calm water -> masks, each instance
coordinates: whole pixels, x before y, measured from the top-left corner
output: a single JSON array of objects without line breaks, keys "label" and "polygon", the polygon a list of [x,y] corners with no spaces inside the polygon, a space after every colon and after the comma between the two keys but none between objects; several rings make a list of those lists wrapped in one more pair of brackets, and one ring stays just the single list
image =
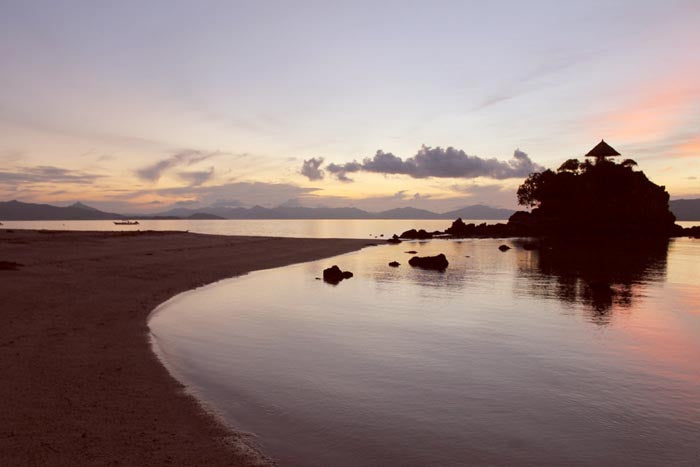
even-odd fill
[{"label": "calm water", "polygon": [[[351,466],[364,465],[601,465],[700,466],[700,240],[680,239],[655,247],[609,245],[605,251],[576,244],[567,248],[530,250],[506,240],[514,248],[502,254],[497,248],[503,241],[485,239],[459,241],[439,240],[378,246],[331,259],[253,273],[182,294],[161,306],[150,321],[156,350],[174,375],[236,428],[256,434],[263,449],[285,465]],[[451,264],[445,273],[410,268],[405,250],[416,250],[422,255],[445,252]],[[332,263],[354,272],[356,276],[335,286],[314,279]],[[386,266],[393,259],[403,264],[397,269]]]},{"label": "calm water", "polygon": [[[387,237],[413,228],[431,231],[444,230],[451,225],[451,220],[369,220],[365,219],[339,220],[335,219],[283,220],[244,220],[142,220],[138,226],[115,225],[112,221],[3,221],[3,228],[25,229],[123,231],[150,230],[175,230],[209,234],[315,238],[368,238],[383,235]],[[475,223],[497,223],[497,220],[470,220]]]},{"label": "calm water", "polygon": [[[347,220],[309,219],[311,220],[142,220],[138,226],[115,225],[112,221],[4,221],[1,228],[18,229],[79,230],[114,231],[159,230],[175,230],[209,234],[318,238],[373,238],[382,234],[386,237],[414,228],[432,231],[445,229],[451,225],[451,220],[369,220],[365,219]],[[464,220],[468,223],[489,223],[506,222],[495,220]],[[689,222],[678,222],[681,226],[688,227],[700,224],[700,222],[693,221]]]}]

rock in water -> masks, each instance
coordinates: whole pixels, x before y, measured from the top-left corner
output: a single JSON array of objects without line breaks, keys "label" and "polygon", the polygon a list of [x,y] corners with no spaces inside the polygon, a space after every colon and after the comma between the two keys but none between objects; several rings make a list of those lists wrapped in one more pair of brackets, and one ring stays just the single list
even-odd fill
[{"label": "rock in water", "polygon": [[391,238],[387,240],[387,243],[396,244],[402,243],[401,242],[401,241],[398,236],[399,235],[394,234]]},{"label": "rock in water", "polygon": [[392,267],[396,267],[400,266],[400,263],[396,261],[393,261],[387,264]]},{"label": "rock in water", "polygon": [[511,249],[510,247],[504,244],[503,244],[499,246],[498,249],[503,252],[507,251]]},{"label": "rock in water", "polygon": [[412,266],[426,269],[439,270],[444,270],[448,267],[449,263],[445,255],[444,254],[440,254],[436,256],[421,257],[415,256],[410,259],[408,263]]},{"label": "rock in water", "polygon": [[344,279],[348,279],[353,277],[353,273],[349,271],[342,271],[336,264],[331,267],[323,270],[323,281],[333,284],[337,284]]},{"label": "rock in water", "polygon": [[407,239],[430,239],[434,236],[423,229],[416,231],[415,229],[411,229],[400,234],[400,238]]}]

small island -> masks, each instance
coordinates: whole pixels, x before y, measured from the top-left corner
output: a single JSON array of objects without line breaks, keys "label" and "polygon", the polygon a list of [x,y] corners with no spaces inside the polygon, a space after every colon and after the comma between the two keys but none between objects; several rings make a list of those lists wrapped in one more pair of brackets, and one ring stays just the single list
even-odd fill
[{"label": "small island", "polygon": [[676,218],[669,208],[669,195],[665,188],[650,181],[642,171],[634,170],[638,163],[628,158],[618,163],[613,159],[621,154],[603,140],[584,156],[584,160],[568,159],[555,171],[549,169],[530,174],[517,191],[518,203],[530,210],[516,212],[509,219],[507,224],[465,224],[460,217],[445,232],[429,232],[412,229],[400,235],[400,239],[424,239],[436,237],[452,237],[456,238],[479,237],[503,238],[510,237],[605,237],[616,236],[639,238],[665,238],[683,236],[700,236],[700,227],[683,228],[675,223]]}]

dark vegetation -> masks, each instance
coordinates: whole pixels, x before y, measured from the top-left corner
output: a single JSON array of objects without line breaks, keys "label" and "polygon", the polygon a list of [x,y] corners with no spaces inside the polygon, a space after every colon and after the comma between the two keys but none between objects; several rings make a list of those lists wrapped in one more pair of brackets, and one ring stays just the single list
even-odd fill
[{"label": "dark vegetation", "polygon": [[665,188],[650,181],[642,171],[635,170],[637,163],[630,158],[618,163],[610,159],[620,154],[602,140],[595,148],[586,155],[587,160],[569,159],[556,170],[547,170],[530,174],[517,191],[518,203],[532,210],[515,212],[509,219],[507,224],[465,224],[459,217],[445,232],[406,231],[400,237],[404,239],[422,239],[436,237],[602,237],[618,236],[640,238],[666,238],[674,236],[700,236],[700,227],[683,228],[675,223],[676,218],[669,208],[669,195]]},{"label": "dark vegetation", "polygon": [[639,236],[671,236],[674,230],[675,216],[669,211],[669,195],[663,186],[659,186],[650,181],[643,172],[633,170],[637,163],[630,159],[619,163],[603,158],[594,162],[571,159],[564,162],[556,172],[548,170],[531,174],[519,188],[517,194],[519,204],[534,208],[530,213],[515,213],[509,222],[514,221],[538,234],[553,235],[600,235],[621,234]]}]

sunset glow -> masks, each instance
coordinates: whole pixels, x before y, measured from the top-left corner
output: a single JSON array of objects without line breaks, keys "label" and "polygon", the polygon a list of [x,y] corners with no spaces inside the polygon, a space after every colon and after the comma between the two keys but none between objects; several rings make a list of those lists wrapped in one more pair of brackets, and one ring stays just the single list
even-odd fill
[{"label": "sunset glow", "polygon": [[[582,156],[603,137],[627,157],[633,158],[651,179],[665,185],[673,198],[700,196],[700,56],[695,45],[700,43],[700,4],[695,1],[647,2],[513,3],[504,8],[476,3],[446,2],[439,7],[403,2],[302,3],[265,5],[249,2],[122,2],[108,9],[93,2],[68,1],[40,5],[32,2],[4,2],[0,8],[0,61],[0,199],[67,204],[79,200],[100,208],[132,212],[158,212],[179,204],[203,206],[218,202],[242,205],[358,206],[372,211],[408,205],[440,211],[477,203],[514,208],[516,188],[523,177],[501,178],[479,175],[413,177],[409,175],[359,171],[343,182],[328,171],[328,165],[360,162],[380,150],[405,160],[416,155],[422,146],[459,149],[478,162],[494,158],[507,162],[517,148],[540,166],[555,168],[566,158]],[[320,175],[312,179],[301,174],[303,162],[321,157]]]}]

